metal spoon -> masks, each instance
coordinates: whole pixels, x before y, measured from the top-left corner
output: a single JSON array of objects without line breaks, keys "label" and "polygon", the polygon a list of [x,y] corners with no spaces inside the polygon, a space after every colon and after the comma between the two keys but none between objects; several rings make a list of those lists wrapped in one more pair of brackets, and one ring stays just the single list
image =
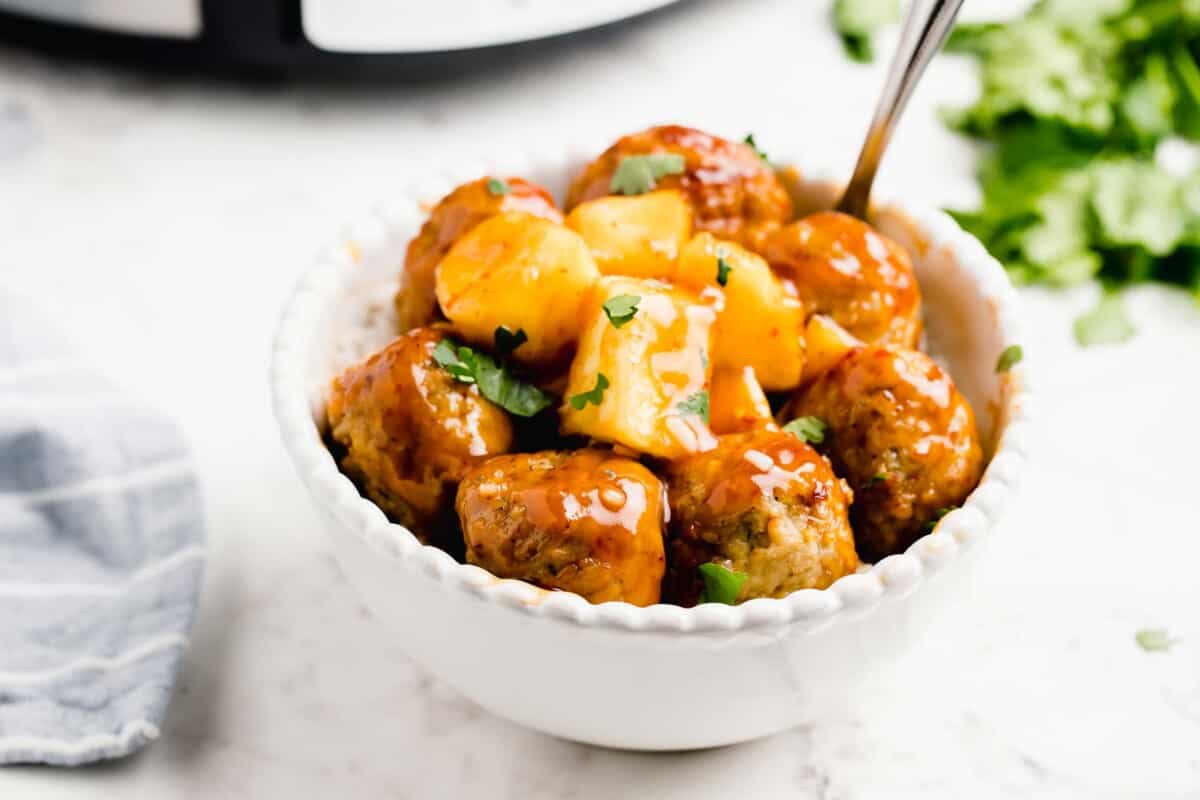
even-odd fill
[{"label": "metal spoon", "polygon": [[861,218],[867,215],[871,187],[892,132],[912,92],[933,56],[942,46],[964,0],[912,0],[889,70],[886,82],[858,158],[853,175],[836,207],[838,211]]}]

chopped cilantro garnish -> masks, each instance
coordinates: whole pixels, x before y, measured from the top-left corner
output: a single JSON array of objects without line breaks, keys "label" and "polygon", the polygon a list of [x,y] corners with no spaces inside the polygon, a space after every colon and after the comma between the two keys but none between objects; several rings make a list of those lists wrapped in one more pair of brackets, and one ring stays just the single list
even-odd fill
[{"label": "chopped cilantro garnish", "polygon": [[793,420],[783,426],[783,430],[795,435],[802,441],[811,444],[820,444],[824,442],[828,429],[828,424],[816,416],[804,416]]},{"label": "chopped cilantro garnish", "polygon": [[442,339],[435,347],[433,354],[435,361],[460,382],[469,383],[475,383],[474,370],[474,353],[470,348],[464,347],[458,348],[450,339]]},{"label": "chopped cilantro garnish", "polygon": [[523,328],[519,328],[515,333],[510,331],[506,326],[498,326],[494,332],[494,348],[497,354],[501,356],[510,354],[523,344],[527,342],[528,338]]},{"label": "chopped cilantro garnish", "polygon": [[760,160],[769,165],[770,161],[768,156],[757,144],[753,133],[748,133],[744,139],[744,143],[753,148]]},{"label": "chopped cilantro garnish", "polygon": [[1167,630],[1162,628],[1145,628],[1137,631],[1135,637],[1137,644],[1144,650],[1148,652],[1160,652],[1165,651],[1175,644],[1176,640],[1172,638]]},{"label": "chopped cilantro garnish", "polygon": [[704,589],[700,599],[700,603],[720,603],[730,605],[736,604],[739,593],[748,576],[744,573],[734,571],[716,563],[706,563],[700,565],[698,569],[704,584]]},{"label": "chopped cilantro garnish", "polygon": [[681,154],[661,153],[625,157],[620,162],[610,181],[610,192],[627,195],[636,195],[648,192],[655,188],[657,180],[668,175],[681,174],[685,169],[685,159]]},{"label": "chopped cilantro garnish", "polygon": [[506,181],[496,178],[489,178],[486,184],[487,191],[494,196],[503,196],[511,193],[511,187]]},{"label": "chopped cilantro garnish", "polygon": [[614,328],[620,328],[633,319],[637,312],[641,296],[622,294],[608,299],[602,306],[604,311]]},{"label": "chopped cilantro garnish", "polygon": [[1021,346],[1013,344],[1007,347],[1003,350],[997,360],[995,371],[998,373],[1006,373],[1015,365],[1021,361],[1023,357],[1023,350]]},{"label": "chopped cilantro garnish", "polygon": [[723,256],[718,256],[717,261],[717,271],[716,278],[719,285],[723,287],[727,285],[728,281],[729,275],[733,268],[728,263]]},{"label": "chopped cilantro garnish", "polygon": [[433,359],[454,378],[463,383],[474,383],[484,397],[512,414],[523,417],[532,417],[550,405],[554,400],[553,396],[534,385],[523,381],[513,375],[506,365],[499,363],[488,354],[475,351],[471,347],[455,345],[450,339],[443,339],[434,347]]},{"label": "chopped cilantro garnish", "polygon": [[[1069,285],[1099,277],[1110,289],[1149,280],[1196,289],[1200,284],[1200,171],[1190,168],[1175,171],[1160,144],[1176,139],[1200,144],[1200,15],[1194,2],[1159,0],[1105,0],[1101,2],[1062,2],[1043,0],[1007,22],[960,25],[954,31],[946,48],[975,57],[980,65],[978,99],[968,107],[947,113],[948,124],[991,145],[977,172],[983,201],[977,210],[954,213],[961,225],[979,238],[1017,282]],[[1134,333],[1114,300],[1076,323],[1076,338],[1086,344],[1124,340]]]},{"label": "chopped cilantro garnish", "polygon": [[598,406],[602,403],[604,392],[610,385],[609,379],[602,373],[598,373],[595,385],[592,390],[574,395],[569,398],[570,405],[577,410],[583,410],[589,403]]},{"label": "chopped cilantro garnish", "polygon": [[710,418],[709,395],[707,391],[700,391],[691,395],[681,402],[677,404],[676,408],[682,416],[696,415],[701,417],[705,423],[708,423]]}]

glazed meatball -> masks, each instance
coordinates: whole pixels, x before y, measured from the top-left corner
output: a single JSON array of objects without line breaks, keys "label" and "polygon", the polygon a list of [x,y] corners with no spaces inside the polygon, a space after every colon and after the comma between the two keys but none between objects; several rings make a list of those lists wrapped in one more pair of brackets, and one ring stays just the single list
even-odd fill
[{"label": "glazed meatball", "polygon": [[333,439],[345,448],[340,466],[391,519],[408,527],[425,543],[447,544],[436,534],[445,528],[445,517],[454,522],[450,512],[455,487],[470,468],[492,456],[509,451],[513,441],[513,428],[506,413],[482,397],[476,385],[457,382],[433,360],[433,349],[444,338],[441,330],[419,327],[399,337],[364,362],[350,368],[334,380],[326,411]]},{"label": "glazed meatball", "polygon": [[851,516],[860,555],[870,562],[903,550],[922,534],[923,528],[945,509],[960,505],[980,480],[983,457],[972,410],[945,371],[921,352],[868,346],[851,351],[823,375],[797,393],[784,412],[784,417],[816,416],[830,427],[821,448],[827,452],[836,470],[855,489]]},{"label": "glazed meatball", "polygon": [[403,288],[396,294],[395,303],[401,331],[428,324],[436,318],[435,277],[436,266],[457,240],[481,222],[502,212],[519,211],[561,223],[563,218],[549,192],[539,185],[515,177],[499,183],[508,190],[493,186],[499,192],[494,194],[488,188],[492,178],[486,177],[459,186],[439,202],[407,249],[404,269],[406,274]]},{"label": "glazed meatball", "polygon": [[792,434],[777,430],[760,431],[722,436],[716,449],[676,462],[669,467],[668,486],[671,514],[669,533],[670,570],[666,589],[669,599],[687,607],[696,603],[703,587],[698,567],[710,561],[747,575],[737,601],[760,597],[781,597],[799,589],[827,587],[840,577],[854,572],[858,564],[848,513],[850,493],[821,454]]},{"label": "glazed meatball", "polygon": [[921,332],[919,289],[908,254],[897,244],[856,218],[836,212],[820,212],[775,230],[766,240],[762,254],[780,275],[793,281],[808,314],[828,314],[842,327],[868,344],[881,344],[915,348]]},{"label": "glazed meatball", "polygon": [[457,508],[465,541],[468,562],[483,567],[499,577],[523,579],[544,588],[577,592],[590,602],[623,601],[642,606],[658,603],[665,564],[662,531],[666,509],[662,483],[640,463],[597,448],[574,451],[552,451],[496,457],[473,469],[458,487]]},{"label": "glazed meatball", "polygon": [[692,205],[697,229],[734,241],[757,250],[767,232],[790,219],[792,212],[790,197],[770,166],[760,158],[754,148],[747,144],[731,142],[691,128],[671,125],[655,127],[622,138],[586,167],[570,186],[567,199],[568,210],[583,202],[610,194],[610,182],[621,161],[629,156],[663,153],[681,154],[685,159],[685,172],[657,179],[657,188],[680,188]]}]

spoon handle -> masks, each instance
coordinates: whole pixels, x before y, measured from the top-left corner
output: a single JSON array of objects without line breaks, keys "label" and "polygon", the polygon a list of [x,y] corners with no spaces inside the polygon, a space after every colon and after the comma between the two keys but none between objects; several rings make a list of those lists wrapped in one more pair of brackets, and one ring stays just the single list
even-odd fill
[{"label": "spoon handle", "polygon": [[836,209],[863,219],[867,214],[870,190],[881,160],[893,130],[913,90],[931,59],[944,43],[964,0],[912,0],[895,53],[889,68],[887,80],[860,152],[853,175]]}]

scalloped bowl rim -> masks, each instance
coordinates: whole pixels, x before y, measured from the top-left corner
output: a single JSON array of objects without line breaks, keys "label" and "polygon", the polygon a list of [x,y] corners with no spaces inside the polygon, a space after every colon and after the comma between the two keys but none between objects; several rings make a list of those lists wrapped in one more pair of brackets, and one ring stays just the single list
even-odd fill
[{"label": "scalloped bowl rim", "polygon": [[[990,533],[1006,509],[1028,463],[1033,428],[1028,351],[1016,292],[1001,266],[980,243],[943,212],[913,208],[891,196],[874,203],[904,212],[931,248],[948,247],[960,267],[993,306],[1004,347],[1021,343],[1027,356],[1009,371],[1007,399],[996,419],[1006,421],[982,480],[965,502],[902,553],[888,556],[866,569],[841,578],[825,589],[802,589],[781,598],[756,598],[738,605],[704,604],[689,608],[666,604],[641,607],[617,600],[593,605],[579,595],[563,591],[548,591],[519,580],[499,578],[476,566],[460,563],[438,548],[421,544],[407,528],[388,520],[375,504],[361,496],[351,480],[341,473],[321,440],[311,412],[305,374],[308,347],[303,343],[315,317],[338,297],[344,272],[357,266],[348,252],[387,235],[387,230],[420,225],[423,204],[439,200],[439,190],[485,174],[522,174],[531,165],[561,165],[590,158],[605,148],[588,142],[557,158],[514,153],[488,161],[466,161],[412,185],[405,198],[383,206],[354,223],[304,271],[284,307],[275,335],[270,372],[274,411],[286,450],[315,500],[339,523],[363,538],[381,558],[392,558],[400,568],[421,572],[446,587],[536,617],[561,620],[584,627],[623,631],[680,634],[726,633],[794,624],[822,627],[840,617],[858,617],[889,598],[907,595],[928,577],[949,566]],[[791,158],[776,162],[797,168],[806,183],[833,183],[836,179],[803,159]]]}]

